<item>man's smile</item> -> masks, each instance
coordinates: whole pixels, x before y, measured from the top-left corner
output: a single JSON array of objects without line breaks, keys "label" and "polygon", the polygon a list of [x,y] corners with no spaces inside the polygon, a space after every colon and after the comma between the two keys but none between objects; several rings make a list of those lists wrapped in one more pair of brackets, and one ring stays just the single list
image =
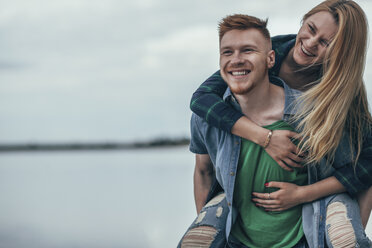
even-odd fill
[{"label": "man's smile", "polygon": [[229,75],[230,74],[233,76],[244,76],[250,73],[252,71],[248,70],[236,70],[234,71],[229,71]]}]

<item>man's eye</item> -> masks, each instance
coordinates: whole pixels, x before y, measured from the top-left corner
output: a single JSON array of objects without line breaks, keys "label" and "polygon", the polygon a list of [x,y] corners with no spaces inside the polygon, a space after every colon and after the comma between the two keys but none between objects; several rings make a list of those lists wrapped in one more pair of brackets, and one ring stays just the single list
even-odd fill
[{"label": "man's eye", "polygon": [[243,50],[244,51],[242,52],[249,53],[253,51],[254,51],[254,50],[250,48],[247,48]]},{"label": "man's eye", "polygon": [[221,53],[224,55],[231,55],[232,53],[232,51],[228,50],[226,50]]}]

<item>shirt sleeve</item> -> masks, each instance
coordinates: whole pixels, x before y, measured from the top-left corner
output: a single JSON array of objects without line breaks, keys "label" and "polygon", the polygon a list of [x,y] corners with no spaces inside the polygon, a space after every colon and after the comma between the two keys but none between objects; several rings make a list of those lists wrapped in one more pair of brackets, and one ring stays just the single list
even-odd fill
[{"label": "shirt sleeve", "polygon": [[351,163],[347,164],[341,168],[337,169],[334,174],[334,175],[343,185],[346,189],[349,194],[354,195],[363,190],[367,189],[372,186],[372,138],[370,134],[367,141],[364,145],[357,163],[354,165]]},{"label": "shirt sleeve", "polygon": [[192,153],[199,154],[208,154],[207,147],[206,149],[204,136],[201,129],[200,123],[199,123],[201,119],[197,116],[194,114],[192,114],[191,121],[190,120],[191,136],[189,148],[189,149]]},{"label": "shirt sleeve", "polygon": [[206,120],[208,124],[223,130],[227,132],[231,132],[232,127],[236,122],[239,119],[244,115],[235,109],[230,105],[223,101],[223,97],[225,90],[226,92],[227,85],[222,78],[219,71],[217,71],[202,84],[194,93],[191,100],[190,105],[191,110],[197,115]]}]

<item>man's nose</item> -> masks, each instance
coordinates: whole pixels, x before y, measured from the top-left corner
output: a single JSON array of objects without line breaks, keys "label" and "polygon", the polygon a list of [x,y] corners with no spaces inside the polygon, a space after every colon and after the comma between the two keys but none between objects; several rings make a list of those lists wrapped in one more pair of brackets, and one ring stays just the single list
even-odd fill
[{"label": "man's nose", "polygon": [[244,63],[244,61],[242,57],[242,54],[237,52],[238,53],[234,53],[231,61],[231,64],[239,64],[237,65]]}]

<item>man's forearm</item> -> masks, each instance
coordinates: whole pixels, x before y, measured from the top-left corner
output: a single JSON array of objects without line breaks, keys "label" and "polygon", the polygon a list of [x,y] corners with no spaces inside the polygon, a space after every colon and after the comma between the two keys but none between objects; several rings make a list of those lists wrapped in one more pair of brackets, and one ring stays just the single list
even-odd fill
[{"label": "man's forearm", "polygon": [[197,170],[195,170],[194,175],[194,193],[196,208],[198,214],[201,210],[205,204],[207,199],[208,194],[210,190],[212,182],[212,174],[208,172],[201,172]]},{"label": "man's forearm", "polygon": [[197,213],[199,213],[205,204],[207,199],[208,193],[209,193],[214,176],[214,170],[213,165],[209,157],[209,155],[205,154],[197,154],[196,157],[196,161],[194,175],[194,194]]}]

